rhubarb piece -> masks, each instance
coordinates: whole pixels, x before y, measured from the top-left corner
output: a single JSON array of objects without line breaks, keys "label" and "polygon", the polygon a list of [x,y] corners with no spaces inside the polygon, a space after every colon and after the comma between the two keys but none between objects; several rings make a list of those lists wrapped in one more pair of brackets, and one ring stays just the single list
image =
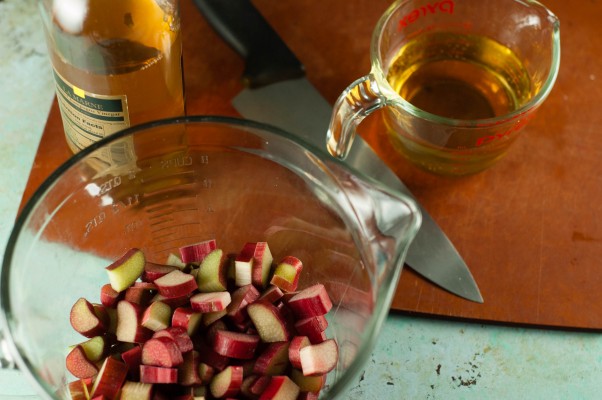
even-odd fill
[{"label": "rhubarb piece", "polygon": [[144,327],[156,332],[157,331],[167,328],[170,324],[172,317],[172,310],[170,306],[160,301],[154,301],[145,309],[142,315],[141,320],[141,325]]},{"label": "rhubarb piece", "polygon": [[202,314],[202,324],[205,326],[209,326],[218,321],[227,314],[227,309],[225,309],[220,311],[210,312]]},{"label": "rhubarb piece", "polygon": [[270,274],[272,267],[273,258],[267,242],[258,242],[255,249],[252,275],[253,284],[258,287],[263,288],[267,286]]},{"label": "rhubarb piece", "polygon": [[99,371],[99,370],[95,362],[90,360],[87,356],[82,345],[76,345],[69,353],[66,358],[66,366],[70,373],[76,377],[81,379],[94,377]]},{"label": "rhubarb piece", "polygon": [[90,398],[102,396],[106,399],[110,400],[117,399],[119,391],[120,391],[127,377],[128,368],[126,364],[112,357],[106,357],[101,367],[90,391]]},{"label": "rhubarb piece", "polygon": [[121,257],[106,268],[111,286],[115,291],[120,292],[128,288],[142,275],[146,261],[143,252],[138,249],[134,248],[129,250]]},{"label": "rhubarb piece", "polygon": [[89,393],[87,385],[83,379],[79,379],[68,383],[68,387],[69,393],[71,397],[71,400],[89,400]]},{"label": "rhubarb piece", "polygon": [[320,343],[324,341],[328,338],[325,331],[314,331],[314,332],[307,335],[307,336],[312,344],[316,344]]},{"label": "rhubarb piece", "polygon": [[273,376],[258,400],[296,400],[300,392],[299,388],[288,376],[282,375],[277,376]]},{"label": "rhubarb piece", "polygon": [[182,261],[181,257],[173,253],[170,253],[167,258],[166,263],[166,265],[171,266],[173,266],[181,270],[183,270],[187,267],[186,263]]},{"label": "rhubarb piece", "polygon": [[123,386],[121,390],[120,396],[120,400],[152,400],[153,392],[153,384],[149,383],[136,382],[132,381],[126,381]]},{"label": "rhubarb piece", "polygon": [[206,257],[209,254],[217,248],[216,241],[214,238],[209,240],[203,241],[198,243],[185,246],[179,248],[180,257],[183,263],[198,263],[203,261]]},{"label": "rhubarb piece", "polygon": [[129,349],[124,351],[120,353],[121,358],[128,368],[128,378],[132,381],[139,381],[140,375],[140,366],[142,362],[142,348],[140,345],[136,345]]},{"label": "rhubarb piece", "polygon": [[162,337],[166,337],[171,339],[175,342],[179,349],[181,353],[187,353],[193,349],[193,343],[185,328],[171,326],[167,328],[153,333],[153,338]]},{"label": "rhubarb piece", "polygon": [[201,361],[198,366],[198,375],[202,383],[205,384],[209,383],[212,379],[215,374],[215,368],[210,365],[206,363]]},{"label": "rhubarb piece", "polygon": [[[187,273],[194,278],[195,281],[197,281],[198,277],[198,273],[200,269],[197,265],[196,267],[191,268]],[[185,272],[187,271],[182,271]]]},{"label": "rhubarb piece", "polygon": [[261,301],[265,301],[273,304],[280,300],[283,296],[284,294],[280,288],[278,286],[270,285],[269,287],[262,292],[260,296],[257,300]]},{"label": "rhubarb piece", "polygon": [[288,304],[288,301],[300,292],[296,291],[293,291],[295,292],[283,292],[283,295],[281,299],[283,304]]},{"label": "rhubarb piece", "polygon": [[152,302],[160,301],[168,305],[174,309],[178,307],[185,306],[189,304],[190,297],[189,294],[181,296],[175,297],[166,297],[157,292],[151,301]]},{"label": "rhubarb piece", "polygon": [[293,368],[300,369],[302,368],[301,364],[300,355],[300,350],[303,348],[312,344],[308,337],[304,336],[295,336],[290,342],[288,353],[290,363],[292,364]]},{"label": "rhubarb piece", "polygon": [[190,303],[191,307],[194,311],[203,313],[221,311],[225,309],[231,302],[231,294],[227,291],[218,292],[200,293],[193,295],[190,299]]},{"label": "rhubarb piece", "polygon": [[267,346],[255,361],[253,372],[257,374],[272,376],[284,374],[289,364],[288,354],[289,346],[289,342],[273,342]]},{"label": "rhubarb piece", "polygon": [[84,351],[87,359],[93,362],[101,361],[107,354],[109,346],[108,339],[104,336],[97,336],[79,344]]},{"label": "rhubarb piece", "polygon": [[275,269],[270,282],[272,284],[287,292],[292,292],[297,290],[298,282],[303,266],[302,261],[293,256],[286,256],[278,263]]},{"label": "rhubarb piece", "polygon": [[155,280],[154,283],[157,287],[160,294],[165,297],[170,298],[186,296],[188,295],[197,289],[197,283],[192,275],[188,274],[176,269],[169,273]]},{"label": "rhubarb piece", "polygon": [[252,252],[241,252],[235,257],[234,264],[234,276],[235,286],[239,287],[248,285],[253,283],[252,282],[253,256]]},{"label": "rhubarb piece", "polygon": [[125,300],[121,300],[117,305],[117,321],[116,336],[118,341],[132,343],[142,343],[149,339],[152,335],[152,331],[140,324],[140,319],[142,310],[139,305],[129,302]]},{"label": "rhubarb piece", "polygon": [[199,366],[200,362],[199,353],[194,350],[183,354],[183,362],[178,368],[178,382],[180,385],[187,386],[199,385],[203,383],[199,375]]},{"label": "rhubarb piece", "polygon": [[135,281],[131,287],[144,289],[150,291],[155,291],[158,289],[156,285],[152,282]]},{"label": "rhubarb piece", "polygon": [[279,303],[275,304],[289,332],[294,332],[295,330],[294,325],[296,321],[295,317],[292,312],[291,310],[286,303],[282,302],[277,302]]},{"label": "rhubarb piece", "polygon": [[290,376],[293,381],[299,388],[301,392],[309,392],[318,393],[324,386],[326,382],[326,375],[319,375],[305,376],[301,370],[293,368],[291,371]]},{"label": "rhubarb piece", "polygon": [[141,356],[142,364],[150,366],[154,366],[170,368],[178,366],[183,363],[183,358],[182,353],[179,349],[175,341],[167,337],[154,337],[145,342],[142,347],[142,354]]},{"label": "rhubarb piece", "polygon": [[304,375],[308,376],[317,375],[325,375],[336,367],[338,360],[338,345],[334,339],[327,339],[321,343],[303,347],[300,351],[301,368]]},{"label": "rhubarb piece", "polygon": [[252,284],[259,288],[265,288],[267,284],[273,260],[273,258],[267,242],[254,242],[256,243],[247,242],[243,247],[239,255],[240,258],[245,259],[252,258]]},{"label": "rhubarb piece", "polygon": [[328,322],[324,315],[319,315],[314,317],[310,317],[303,319],[299,320],[295,323],[295,327],[299,333],[303,335],[306,334],[302,331],[309,330],[313,330],[324,331],[328,326]]},{"label": "rhubarb piece", "polygon": [[290,334],[285,322],[280,312],[277,307],[270,303],[264,302],[255,302],[247,306],[247,312],[255,327],[262,341],[269,343],[274,342],[288,341],[290,337]]},{"label": "rhubarb piece", "polygon": [[254,355],[260,339],[259,336],[224,330],[218,330],[214,333],[212,344],[214,349],[217,353],[227,357],[238,359],[251,359]]},{"label": "rhubarb piece", "polygon": [[110,323],[110,319],[109,312],[110,311],[107,311],[112,309],[104,306],[104,305],[96,303],[92,303],[92,307],[94,312],[99,319],[104,325],[106,327],[108,327]]},{"label": "rhubarb piece", "polygon": [[179,307],[174,310],[172,317],[171,325],[174,327],[181,327],[186,329],[188,335],[193,336],[196,332],[200,325],[202,321],[202,313],[196,312],[190,307]]},{"label": "rhubarb piece", "polygon": [[299,335],[306,336],[309,338],[312,344],[316,344],[321,342],[325,340],[326,336],[325,331],[328,325],[326,318],[322,315],[317,315],[319,316],[311,317],[299,320],[294,324],[295,329]]},{"label": "rhubarb piece", "polygon": [[100,298],[101,304],[107,307],[113,308],[116,307],[118,301],[122,299],[122,293],[118,292],[112,288],[111,284],[107,283],[101,287]]},{"label": "rhubarb piece", "polygon": [[144,383],[159,384],[174,384],[178,382],[178,372],[177,368],[166,367],[162,367],[150,365],[146,365],[142,364],[140,367],[140,382]]},{"label": "rhubarb piece", "polygon": [[[145,308],[151,301],[154,296],[153,290],[157,288],[152,285],[151,283],[152,287],[147,287],[134,284],[126,289],[121,293],[125,293],[123,299],[129,302],[137,304]],[[138,283],[143,283],[141,282],[135,282]]]},{"label": "rhubarb piece", "polygon": [[70,312],[70,322],[74,330],[86,337],[90,338],[104,334],[107,328],[106,324],[106,320],[98,315],[93,304],[84,298],[80,298],[73,305]]},{"label": "rhubarb piece", "polygon": [[215,375],[209,386],[210,392],[214,397],[223,398],[234,396],[240,391],[243,379],[243,374],[242,367],[232,365],[227,367],[222,371]]},{"label": "rhubarb piece", "polygon": [[264,392],[270,381],[272,377],[270,376],[261,376],[248,388],[252,395],[253,395],[257,398]]},{"label": "rhubarb piece", "polygon": [[229,318],[236,323],[243,323],[248,317],[246,310],[247,306],[259,298],[260,294],[258,290],[253,285],[249,284],[250,285],[243,286],[235,290],[232,295],[232,300],[227,309]]},{"label": "rhubarb piece", "polygon": [[144,267],[143,274],[142,272],[141,280],[145,282],[153,282],[157,279],[162,277],[175,270],[181,270],[181,268],[176,267],[172,265],[166,265],[149,262],[147,261]]},{"label": "rhubarb piece", "polygon": [[332,307],[332,303],[323,284],[316,284],[301,291],[288,300],[287,304],[298,319],[302,319],[326,314]]},{"label": "rhubarb piece", "polygon": [[200,292],[217,292],[226,290],[227,288],[226,266],[224,252],[220,249],[216,249],[207,254],[207,255],[200,264],[197,279],[198,288]]}]

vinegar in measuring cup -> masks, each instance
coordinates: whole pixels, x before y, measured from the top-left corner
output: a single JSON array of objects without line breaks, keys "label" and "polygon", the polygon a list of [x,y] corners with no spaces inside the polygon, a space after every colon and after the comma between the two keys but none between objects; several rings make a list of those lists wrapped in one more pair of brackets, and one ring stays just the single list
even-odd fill
[{"label": "vinegar in measuring cup", "polygon": [[[531,79],[521,60],[508,48],[485,36],[443,32],[432,32],[419,35],[405,44],[392,59],[387,75],[387,79],[391,86],[403,98],[419,109],[446,118],[472,121],[506,115],[517,109],[529,101],[535,94]],[[404,147],[411,146],[411,152],[405,151],[406,156],[412,158],[419,157],[418,163],[424,165],[441,158],[454,159],[454,152],[449,149],[439,150],[433,146],[422,146],[417,142],[406,143],[400,138],[402,144],[398,150],[404,152]],[[457,148],[460,154],[464,147],[461,142],[462,138],[452,138],[456,143],[448,143],[449,147]],[[394,125],[394,118],[385,118],[390,130],[399,131]],[[477,164],[481,161],[478,156],[471,161]],[[491,159],[491,154],[484,154],[483,159]]]}]

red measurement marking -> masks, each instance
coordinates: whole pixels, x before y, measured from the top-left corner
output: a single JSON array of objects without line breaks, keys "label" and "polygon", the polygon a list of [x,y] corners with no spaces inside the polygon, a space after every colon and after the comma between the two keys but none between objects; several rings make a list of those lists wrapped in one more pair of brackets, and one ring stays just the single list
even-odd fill
[{"label": "red measurement marking", "polygon": [[454,1],[450,0],[442,0],[444,1],[434,2],[420,7],[412,11],[399,20],[398,30],[402,31],[401,30],[416,21],[421,17],[439,12],[453,14],[455,5]]},{"label": "red measurement marking", "polygon": [[534,117],[534,113],[529,114],[531,115],[527,115],[522,119],[518,121],[512,126],[506,130],[501,132],[496,133],[492,135],[485,136],[478,138],[474,146],[477,147],[499,140],[511,135],[511,134],[519,131]]}]

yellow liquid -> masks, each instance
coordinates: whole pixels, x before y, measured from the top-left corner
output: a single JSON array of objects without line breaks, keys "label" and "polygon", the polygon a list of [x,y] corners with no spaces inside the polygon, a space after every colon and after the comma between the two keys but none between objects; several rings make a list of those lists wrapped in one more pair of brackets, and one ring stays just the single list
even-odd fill
[{"label": "yellow liquid", "polygon": [[[80,33],[65,32],[53,15],[53,23],[49,35],[49,46],[52,63],[57,73],[70,83],[83,91],[102,96],[117,96],[126,95],[130,125],[168,117],[180,116],[185,113],[182,70],[181,36],[179,30],[170,25],[175,21],[171,14],[160,8],[154,0],[89,0],[87,18]],[[74,152],[81,150],[70,144]]]},{"label": "yellow liquid", "polygon": [[[487,37],[443,32],[433,32],[420,35],[406,43],[393,58],[387,77],[389,83],[403,98],[418,108],[429,113],[448,118],[473,121],[505,115],[521,107],[534,96],[535,90],[529,75],[521,61],[510,49]],[[409,135],[399,134],[403,129],[393,113],[386,113],[386,122],[394,139],[394,144],[408,158],[424,168],[439,173],[456,175],[475,172],[488,166],[502,156],[511,140],[505,140],[486,149],[472,150],[479,139],[471,134],[460,131],[449,137],[444,145],[432,145],[420,140],[410,140]]]}]

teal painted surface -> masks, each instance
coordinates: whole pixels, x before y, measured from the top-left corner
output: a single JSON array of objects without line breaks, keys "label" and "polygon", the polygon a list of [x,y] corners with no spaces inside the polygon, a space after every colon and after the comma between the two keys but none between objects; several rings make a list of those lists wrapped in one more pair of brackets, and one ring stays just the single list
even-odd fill
[{"label": "teal painted surface", "polygon": [[[348,399],[480,399],[602,399],[602,337],[596,334],[574,333],[505,327],[426,319],[396,315],[388,318],[372,356],[350,389]],[[41,25],[34,0],[0,0],[0,175],[0,239],[2,255],[28,176],[54,93]],[[19,371],[0,371],[0,400],[23,399],[36,394]]]},{"label": "teal painted surface", "polygon": [[599,334],[576,333],[505,327],[394,316],[389,318],[372,359],[367,365],[364,379],[350,391],[351,398],[380,399],[596,399],[602,398],[602,338]]}]

